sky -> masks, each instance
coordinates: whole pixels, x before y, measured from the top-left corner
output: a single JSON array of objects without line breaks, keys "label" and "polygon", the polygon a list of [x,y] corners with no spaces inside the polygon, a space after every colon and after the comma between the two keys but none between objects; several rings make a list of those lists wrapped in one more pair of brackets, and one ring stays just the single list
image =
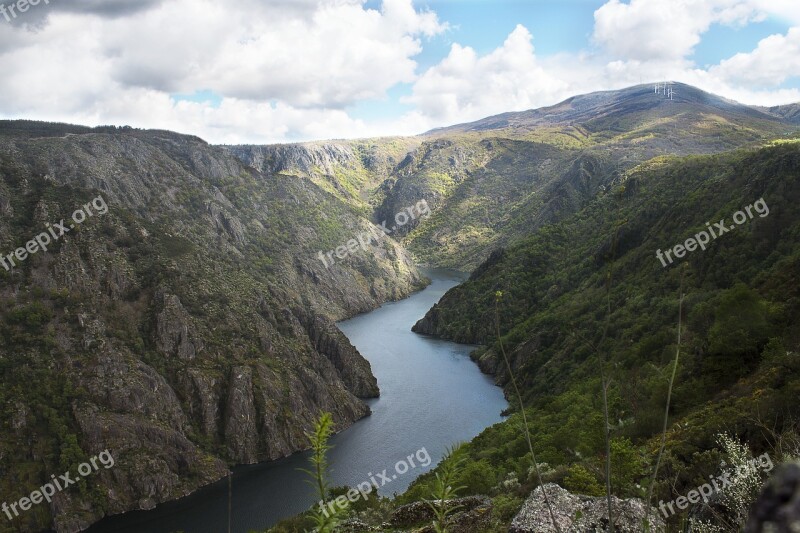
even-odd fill
[{"label": "sky", "polygon": [[171,130],[196,135],[213,144],[270,143],[417,134],[433,128],[467,122],[500,113],[553,105],[573,95],[668,80],[686,83],[744,103],[765,106],[800,102],[800,4],[795,0],[93,0],[0,0],[0,118],[45,120],[88,125],[120,125]]}]

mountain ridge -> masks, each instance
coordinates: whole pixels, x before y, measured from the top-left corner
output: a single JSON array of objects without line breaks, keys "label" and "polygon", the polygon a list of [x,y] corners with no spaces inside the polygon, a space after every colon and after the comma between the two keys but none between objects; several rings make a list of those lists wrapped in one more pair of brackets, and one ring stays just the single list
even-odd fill
[{"label": "mountain ridge", "polygon": [[759,107],[740,103],[702,90],[688,84],[667,81],[658,83],[663,91],[667,88],[674,90],[674,95],[671,99],[665,94],[655,92],[655,84],[644,84],[616,90],[599,91],[572,96],[554,105],[516,112],[508,112],[465,123],[430,130],[421,135],[433,136],[445,133],[472,131],[483,131],[510,127],[567,125],[573,122],[583,121],[615,111],[619,112],[623,103],[643,103],[642,98],[653,94],[665,96],[662,100],[648,98],[645,102],[653,108],[671,105],[688,104],[702,105],[709,108],[751,114],[755,118],[783,120],[780,115],[764,111]]},{"label": "mountain ridge", "polygon": [[[647,85],[575,96],[551,107],[504,114],[410,138],[374,139],[282,145],[223,147],[255,169],[286,168],[319,184],[377,224],[425,198],[434,211],[427,223],[408,227],[399,237],[419,263],[468,270],[476,268],[495,250],[534,230],[577,211],[594,197],[613,186],[629,170],[656,157],[719,153],[745,146],[755,146],[797,131],[799,126],[776,111],[770,113],[707,93],[691,86],[675,83],[673,99]],[[324,165],[313,165],[324,151],[350,154],[344,160],[328,159]],[[791,107],[781,111],[791,118]]]}]

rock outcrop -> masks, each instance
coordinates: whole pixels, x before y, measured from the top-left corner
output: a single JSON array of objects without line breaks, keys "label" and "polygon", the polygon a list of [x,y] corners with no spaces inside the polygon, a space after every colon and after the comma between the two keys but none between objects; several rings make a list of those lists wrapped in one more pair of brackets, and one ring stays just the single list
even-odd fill
[{"label": "rock outcrop", "polygon": [[[592,533],[608,531],[608,511],[605,497],[591,497],[572,494],[555,484],[546,484],[544,488],[549,499],[555,519],[562,532],[577,533]],[[542,487],[537,487],[527,500],[518,514],[513,520],[508,533],[548,533],[557,531],[552,522],[542,491]],[[646,512],[644,501],[635,498],[623,500],[612,496],[612,507],[615,518],[615,531],[622,533],[641,533]],[[666,532],[664,523],[655,507],[650,509],[651,532]]]},{"label": "rock outcrop", "polygon": [[347,338],[332,322],[321,316],[312,317],[305,313],[301,313],[301,319],[316,351],[327,357],[336,369],[348,389],[359,398],[374,398],[379,396],[379,390],[377,380],[372,372],[370,363],[360,355],[356,349]]},{"label": "rock outcrop", "polygon": [[191,323],[191,318],[185,310],[177,296],[162,293],[155,296],[162,309],[156,317],[156,341],[159,351],[169,357],[174,356],[184,360],[192,360],[203,347],[202,341],[196,333]]}]

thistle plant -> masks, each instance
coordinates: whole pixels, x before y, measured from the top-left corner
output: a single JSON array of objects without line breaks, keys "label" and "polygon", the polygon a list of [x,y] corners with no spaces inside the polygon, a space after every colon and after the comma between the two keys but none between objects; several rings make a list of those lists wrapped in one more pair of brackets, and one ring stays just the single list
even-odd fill
[{"label": "thistle plant", "polygon": [[327,454],[332,447],[328,442],[333,433],[333,422],[332,415],[327,412],[323,412],[315,424],[312,432],[305,433],[311,443],[312,453],[310,459],[311,469],[300,469],[312,478],[306,481],[313,486],[318,493],[321,504],[319,508],[315,508],[311,515],[315,525],[314,531],[320,533],[330,533],[335,530],[342,518],[347,513],[347,504],[324,507],[330,488],[327,480],[329,468]]},{"label": "thistle plant", "polygon": [[[608,533],[615,533],[615,521],[613,515],[611,478],[611,465],[612,461],[611,450],[611,428],[608,397],[612,382],[608,372],[608,367],[610,363],[610,353],[605,349],[604,344],[607,338],[611,323],[612,307],[611,298],[615,261],[620,229],[627,223],[627,219],[617,223],[611,245],[609,267],[605,277],[605,306],[606,314],[604,326],[599,340],[595,343],[584,339],[598,355],[600,359],[599,369],[600,373],[604,428],[603,432],[605,447],[605,478],[606,500],[608,519]],[[582,338],[576,331],[574,333]]]},{"label": "thistle plant", "polygon": [[459,490],[465,487],[454,487],[453,484],[465,460],[463,443],[449,449],[436,475],[436,479],[432,493],[433,500],[427,502],[433,511],[435,517],[433,525],[437,533],[447,533],[449,517],[460,508],[451,505],[450,501],[456,497]]},{"label": "thistle plant", "polygon": [[727,472],[731,482],[719,491],[719,499],[725,513],[715,513],[715,523],[691,519],[691,531],[699,533],[715,533],[723,531],[742,531],[747,522],[750,508],[756,499],[764,482],[763,470],[756,467],[748,446],[725,434],[718,434],[717,439],[718,445],[723,449],[725,458],[721,464],[722,471]]},{"label": "thistle plant", "polygon": [[747,445],[743,444],[726,434],[719,434],[717,438],[717,442],[725,452],[727,459],[727,469],[735,473],[732,477],[732,481],[729,487],[721,492],[721,499],[722,503],[728,511],[728,515],[737,525],[744,526],[747,520],[750,506],[756,499],[763,484],[762,470],[753,466],[753,458]]}]

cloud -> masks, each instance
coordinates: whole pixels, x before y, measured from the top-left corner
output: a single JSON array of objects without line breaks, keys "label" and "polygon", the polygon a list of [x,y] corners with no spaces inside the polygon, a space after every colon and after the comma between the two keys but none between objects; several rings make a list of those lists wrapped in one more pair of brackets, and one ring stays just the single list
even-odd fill
[{"label": "cloud", "polygon": [[800,76],[800,27],[794,27],[789,30],[786,35],[772,35],[760,41],[754,51],[747,53],[739,53],[715,66],[710,69],[710,74],[732,83],[752,87],[758,86],[765,87],[775,87],[781,84],[791,77]]},{"label": "cloud", "polygon": [[162,3],[164,0],[51,0],[53,11],[62,11],[76,13],[91,14],[106,18],[116,18],[147,10]]},{"label": "cloud", "polygon": [[752,3],[740,0],[632,0],[627,4],[617,0],[610,0],[595,12],[595,28],[593,38],[596,43],[617,58],[635,60],[671,61],[680,60],[690,55],[704,33],[715,23],[739,25],[764,18],[764,14]]},{"label": "cloud", "polygon": [[[746,103],[760,105],[776,105],[800,100],[798,89],[775,89],[789,77],[800,74],[800,28],[792,28],[785,36],[775,35],[763,40],[753,52],[734,56],[709,69],[697,68],[689,58],[693,48],[711,23],[741,24],[764,16],[756,6],[732,1],[711,1],[700,7],[696,0],[672,0],[687,10],[663,8],[668,4],[659,0],[647,0],[647,10],[640,0],[625,4],[611,0],[596,12],[595,39],[603,45],[597,52],[563,53],[540,59],[535,53],[530,32],[520,24],[508,37],[504,45],[481,57],[471,48],[454,44],[448,56],[421,75],[406,102],[415,105],[417,109],[404,117],[405,123],[432,127],[473,120],[502,112],[528,109],[555,104],[571,96],[601,90],[611,90],[654,81],[673,80],[691,84],[707,91]],[[673,47],[663,46],[663,42],[675,42]]]},{"label": "cloud", "polygon": [[[433,12],[416,10],[410,0],[384,0],[380,10],[366,8],[362,0],[323,0],[319,1],[251,0],[223,3],[210,0],[166,0],[147,3],[147,8],[121,15],[129,2],[116,2],[116,19],[99,8],[100,2],[85,0],[73,4],[71,9],[48,10],[46,23],[37,28],[0,25],[0,70],[15,74],[0,78],[0,113],[8,117],[55,116],[77,119],[92,117],[105,124],[124,117],[128,123],[174,123],[181,118],[194,125],[200,116],[219,123],[237,124],[236,119],[224,120],[219,111],[170,104],[169,94],[191,94],[201,89],[221,96],[225,108],[235,113],[248,108],[252,119],[287,120],[286,124],[245,128],[250,131],[332,135],[334,127],[343,127],[343,135],[365,129],[361,123],[348,118],[342,109],[365,99],[382,98],[390,87],[415,80],[417,64],[414,58],[422,49],[422,40],[444,32],[447,27]],[[133,103],[137,114],[120,109],[119,102]],[[146,101],[162,115],[136,107]],[[218,127],[207,125],[203,131],[221,131]]]},{"label": "cloud", "polygon": [[470,120],[506,111],[529,109],[545,102],[566,89],[566,84],[555,78],[539,65],[535,55],[531,32],[519,24],[500,47],[480,58],[472,48],[453,43],[448,56],[437,65],[430,68],[415,82],[411,96],[404,98],[404,102],[414,104],[419,111],[434,121],[441,123],[459,120]]},{"label": "cloud", "polygon": [[750,4],[759,10],[784,20],[794,25],[800,25],[800,12],[796,0],[749,0]]},{"label": "cloud", "polygon": [[[31,4],[23,13],[15,12],[16,16],[7,17],[12,26],[33,28],[39,30],[45,27],[50,15],[59,12],[65,12],[96,16],[103,18],[115,18],[127,16],[138,12],[145,11],[162,3],[165,0],[38,0],[35,4]],[[10,6],[16,2],[9,1],[6,5]]]},{"label": "cloud", "polygon": [[279,100],[298,107],[320,106],[342,108],[360,100],[380,97],[394,84],[413,81],[417,64],[412,58],[422,50],[420,37],[434,35],[444,30],[434,14],[415,11],[410,0],[385,0],[381,11],[366,9],[354,2],[326,2],[303,10],[297,7],[287,12],[271,4],[232,8],[230,4],[206,1],[184,0],[169,3],[142,16],[141,24],[123,24],[104,35],[108,55],[115,55],[113,78],[122,85],[172,92],[191,92],[199,87],[233,98],[261,101]]}]

